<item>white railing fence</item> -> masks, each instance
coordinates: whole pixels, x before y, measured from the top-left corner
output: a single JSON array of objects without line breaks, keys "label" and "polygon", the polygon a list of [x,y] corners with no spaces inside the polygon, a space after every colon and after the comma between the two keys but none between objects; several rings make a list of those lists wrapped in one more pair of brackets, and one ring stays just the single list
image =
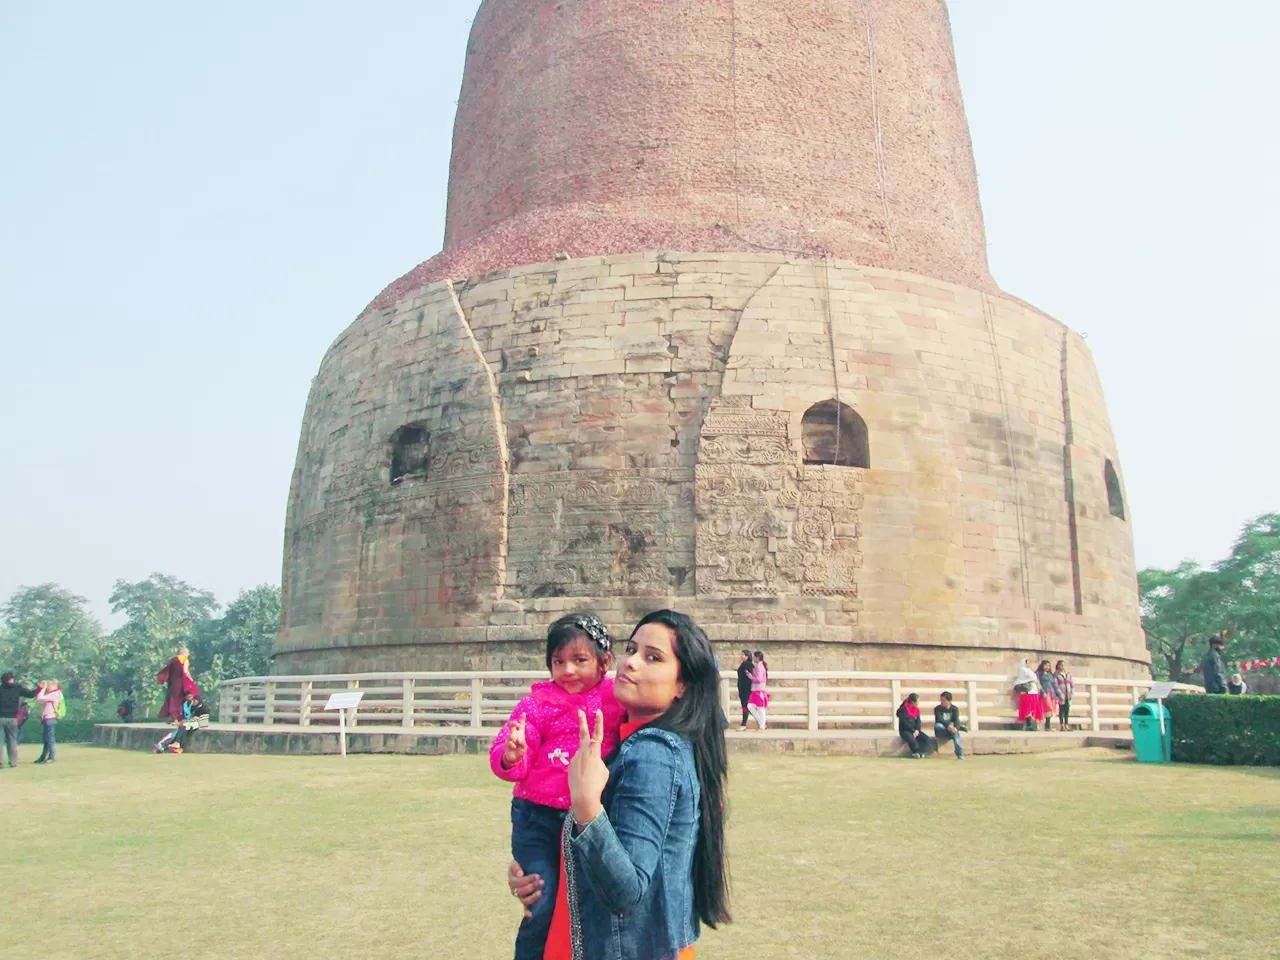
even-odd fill
[{"label": "white railing fence", "polygon": [[[359,689],[364,695],[359,707],[348,715],[349,728],[386,731],[440,728],[493,732],[502,725],[533,682],[548,679],[543,672],[452,672],[253,677],[224,681],[219,688],[219,722],[285,727],[337,727],[337,715],[323,710],[331,692]],[[769,727],[811,730],[896,729],[895,713],[904,696],[912,692],[919,694],[923,717],[927,722],[942,690],[950,690],[971,731],[1015,728],[1016,708],[1011,676],[963,674],[779,671],[770,675]],[[1152,681],[1077,678],[1070,712],[1073,728],[1100,732],[1128,727],[1128,713],[1152,685]],[[721,680],[721,700],[734,725],[740,716],[734,673],[725,670]],[[1201,688],[1178,684],[1176,689],[1194,693]]]}]

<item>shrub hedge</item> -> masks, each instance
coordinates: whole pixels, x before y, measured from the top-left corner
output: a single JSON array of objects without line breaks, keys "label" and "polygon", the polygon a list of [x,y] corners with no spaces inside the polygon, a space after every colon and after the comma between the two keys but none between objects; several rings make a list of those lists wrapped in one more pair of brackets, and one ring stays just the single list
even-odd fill
[{"label": "shrub hedge", "polygon": [[1174,761],[1227,765],[1280,765],[1280,697],[1178,694],[1165,701],[1171,715],[1172,737],[1172,757]]},{"label": "shrub hedge", "polygon": [[[64,718],[58,721],[55,735],[58,743],[69,742],[91,742],[93,726],[99,721],[89,719],[76,719]],[[43,741],[43,732],[41,723],[37,717],[30,717],[22,727],[20,743],[41,745]]]}]

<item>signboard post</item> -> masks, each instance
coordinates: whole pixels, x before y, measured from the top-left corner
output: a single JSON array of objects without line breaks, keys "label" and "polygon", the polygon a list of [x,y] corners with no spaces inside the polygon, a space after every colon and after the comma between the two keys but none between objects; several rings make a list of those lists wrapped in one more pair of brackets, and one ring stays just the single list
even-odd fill
[{"label": "signboard post", "polygon": [[1164,751],[1167,733],[1164,714],[1163,700],[1172,695],[1174,684],[1170,682],[1154,683],[1147,693],[1146,699],[1155,701],[1157,705],[1157,712],[1160,721],[1161,741],[1161,750]]},{"label": "signboard post", "polygon": [[340,752],[341,756],[346,757],[346,717],[349,710],[354,711],[363,697],[363,691],[357,690],[338,692],[331,694],[325,706],[326,711],[337,711],[339,715],[339,732]]}]

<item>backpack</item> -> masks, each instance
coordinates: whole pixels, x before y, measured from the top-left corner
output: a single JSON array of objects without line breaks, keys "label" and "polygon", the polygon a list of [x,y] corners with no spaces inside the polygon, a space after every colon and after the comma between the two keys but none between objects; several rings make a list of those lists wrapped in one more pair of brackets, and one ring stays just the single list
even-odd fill
[{"label": "backpack", "polygon": [[66,709],[65,698],[60,697],[57,702],[55,708],[55,719],[63,719],[66,714]]},{"label": "backpack", "polygon": [[122,717],[120,718],[126,717],[128,712],[126,704],[122,702],[118,707],[117,712],[117,716]]}]

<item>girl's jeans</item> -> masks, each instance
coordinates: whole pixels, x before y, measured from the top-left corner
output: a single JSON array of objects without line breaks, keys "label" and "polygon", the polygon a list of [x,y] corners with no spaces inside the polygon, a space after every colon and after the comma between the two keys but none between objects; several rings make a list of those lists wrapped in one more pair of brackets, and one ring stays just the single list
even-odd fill
[{"label": "girl's jeans", "polygon": [[525,874],[538,874],[544,882],[540,899],[531,906],[532,917],[522,920],[516,938],[514,960],[542,960],[556,900],[560,868],[561,833],[566,812],[519,798],[513,798],[511,808],[512,833],[511,846],[513,859],[519,864]]},{"label": "girl's jeans", "polygon": [[56,744],[56,739],[55,734],[57,721],[54,719],[42,719],[43,737],[43,748],[40,760],[51,761],[55,760]]}]

